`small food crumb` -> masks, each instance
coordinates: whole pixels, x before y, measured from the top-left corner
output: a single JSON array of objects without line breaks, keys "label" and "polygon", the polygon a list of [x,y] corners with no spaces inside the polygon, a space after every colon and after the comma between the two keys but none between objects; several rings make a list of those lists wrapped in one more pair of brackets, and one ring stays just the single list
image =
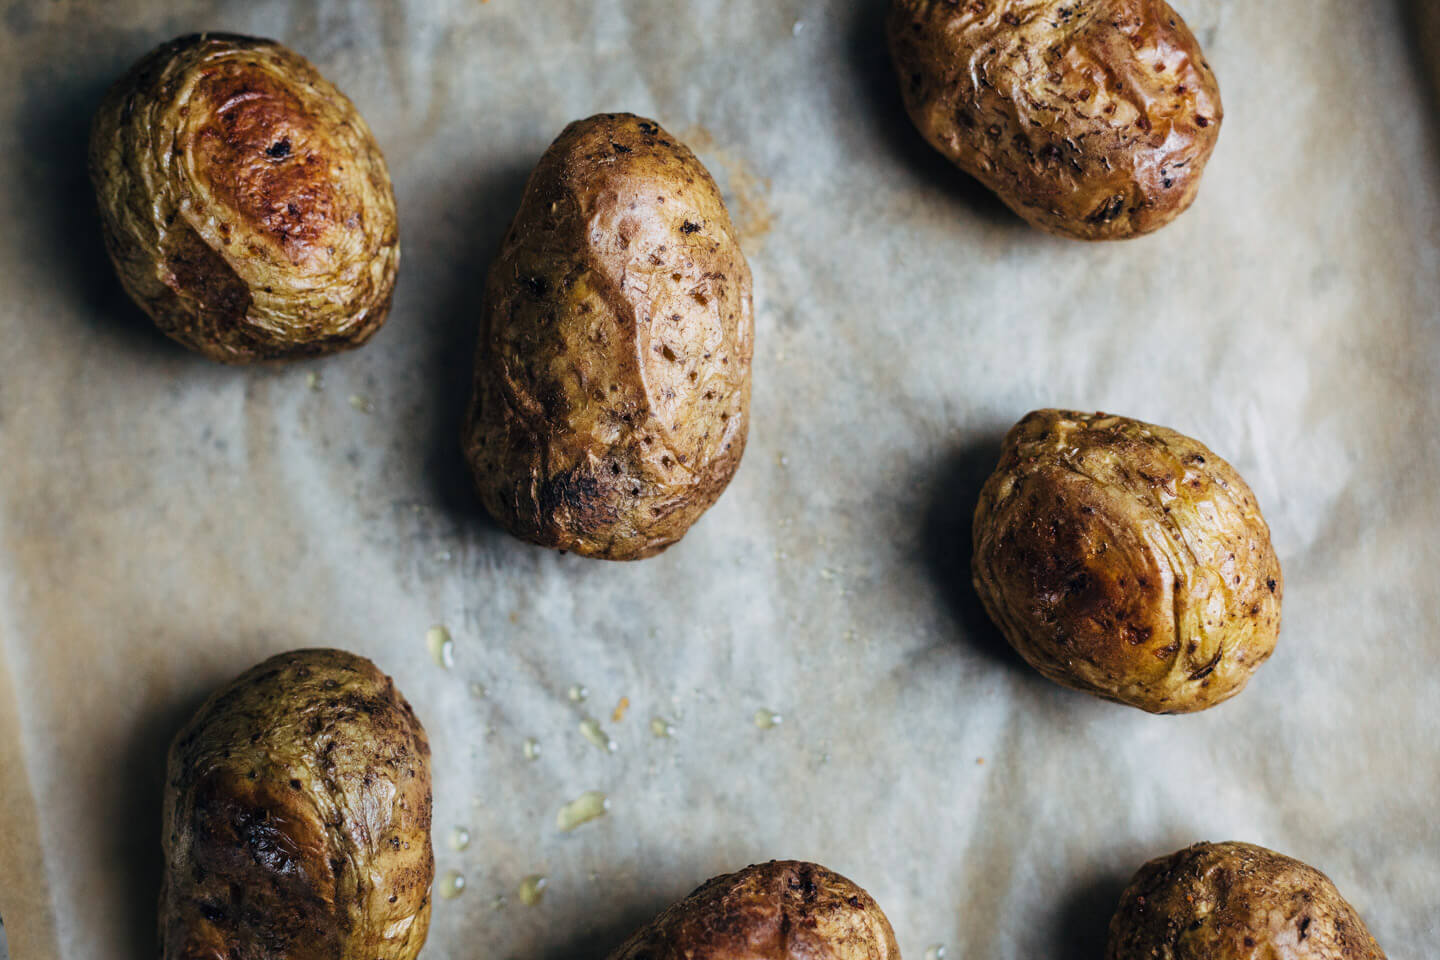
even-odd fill
[{"label": "small food crumb", "polygon": [[536,874],[525,877],[518,888],[517,894],[522,904],[528,907],[532,907],[536,905],[542,900],[545,890],[548,886],[548,878],[543,875]]},{"label": "small food crumb", "polygon": [[932,944],[927,949],[925,953],[925,960],[944,960],[946,953],[946,947],[942,944]]},{"label": "small food crumb", "polygon": [[657,716],[650,721],[650,729],[653,735],[657,738],[670,738],[674,731],[673,725],[665,719]]},{"label": "small food crumb", "polygon": [[541,754],[541,749],[537,740],[534,737],[525,739],[523,746],[523,754],[525,759],[532,762],[538,760]]},{"label": "small food crumb", "polygon": [[507,898],[502,895],[496,895],[492,901],[492,909],[497,911],[503,909],[508,903]]},{"label": "small food crumb", "polygon": [[373,405],[370,399],[365,395],[356,393],[350,395],[349,400],[350,407],[363,414],[370,414],[373,410]]},{"label": "small food crumb", "polygon": [[322,379],[320,373],[313,371],[307,372],[306,381],[308,389],[312,391],[318,391],[322,389]]},{"label": "small food crumb", "polygon": [[438,892],[443,899],[455,899],[462,893],[466,885],[466,881],[463,875],[457,871],[452,870],[443,875],[438,886]]},{"label": "small food crumb", "polygon": [[756,727],[763,730],[769,730],[782,723],[783,717],[779,714],[766,709],[760,709],[755,712],[753,720]]},{"label": "small food crumb", "polygon": [[452,849],[458,852],[467,849],[470,843],[470,834],[467,828],[461,827],[455,827],[452,831],[450,837],[450,845]]},{"label": "small food crumb", "polygon": [[603,793],[591,790],[584,793],[574,800],[562,806],[557,813],[556,822],[557,828],[562,832],[570,832],[584,824],[604,816],[610,808],[608,797]]},{"label": "small food crumb", "polygon": [[432,657],[436,664],[444,669],[451,669],[454,664],[454,644],[450,633],[444,625],[435,625],[428,630],[426,636],[427,646]]},{"label": "small food crumb", "polygon": [[628,696],[622,696],[612,714],[612,722],[618,723],[623,721],[624,717],[630,706],[630,702]]},{"label": "small food crumb", "polygon": [[978,757],[976,761],[976,765],[984,765],[986,759],[982,757]]},{"label": "small food crumb", "polygon": [[568,696],[571,701],[577,703],[584,702],[588,696],[588,690],[584,685],[575,684],[570,687],[568,691]]},{"label": "small food crumb", "polygon": [[586,717],[580,722],[579,729],[585,738],[597,747],[612,753],[618,749],[616,742],[610,738],[593,717]]},{"label": "small food crumb", "polygon": [[489,694],[487,689],[482,683],[473,683],[470,687],[470,691],[473,696],[478,699],[484,699]]}]

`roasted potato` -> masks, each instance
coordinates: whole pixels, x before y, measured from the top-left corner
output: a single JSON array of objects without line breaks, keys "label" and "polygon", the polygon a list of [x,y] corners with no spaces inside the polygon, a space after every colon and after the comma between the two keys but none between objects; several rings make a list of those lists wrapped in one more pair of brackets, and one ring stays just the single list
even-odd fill
[{"label": "roasted potato", "polygon": [[1242,843],[1201,843],[1143,865],[1123,895],[1111,923],[1105,960],[1385,960],[1385,956],[1361,919],[1324,874],[1298,861],[1258,846]]},{"label": "roasted potato", "polygon": [[393,189],[378,145],[354,106],[303,58],[273,41],[226,34],[201,34],[177,38],[149,54],[110,90],[93,121],[89,161],[108,250],[126,291],[168,336],[212,359],[226,363],[289,359],[333,352],[363,344],[382,325],[390,305],[400,255]]},{"label": "roasted potato", "polygon": [[909,116],[932,146],[991,190],[1029,223],[1058,235],[1087,240],[1125,239],[1148,233],[1169,223],[1192,203],[1224,116],[1216,80],[1188,26],[1164,0],[892,0],[887,24],[890,46]]},{"label": "roasted potato", "polygon": [[740,462],[747,435],[753,331],[751,275],[717,186],[695,155],[653,121],[623,114],[595,116],[569,125],[538,162],[489,276],[483,304],[472,401],[462,442],[484,504],[503,527],[524,540],[590,557],[623,560],[650,557],[676,542],[725,489]]},{"label": "roasted potato", "polygon": [[813,863],[786,861],[750,866],[738,872],[711,879],[685,899],[675,903],[611,954],[609,960],[874,960],[899,960],[900,954],[891,926],[880,907],[865,891],[847,879]]},{"label": "roasted potato", "polygon": [[391,681],[368,660],[336,650],[306,650],[271,657],[213,695],[178,734],[169,752],[163,842],[166,870],[159,920],[164,960],[288,958],[296,960],[412,960],[422,948],[428,930],[433,872],[429,746],[419,720]]},{"label": "roasted potato", "polygon": [[1171,430],[1122,417],[1046,409],[1028,415],[1008,433],[999,464],[982,490],[974,521],[973,582],[987,611],[1017,651],[1037,670],[1058,683],[1158,714],[1206,710],[1241,691],[1253,671],[1273,652],[1279,628],[1284,579],[1253,492],[1231,466],[1200,443]]}]

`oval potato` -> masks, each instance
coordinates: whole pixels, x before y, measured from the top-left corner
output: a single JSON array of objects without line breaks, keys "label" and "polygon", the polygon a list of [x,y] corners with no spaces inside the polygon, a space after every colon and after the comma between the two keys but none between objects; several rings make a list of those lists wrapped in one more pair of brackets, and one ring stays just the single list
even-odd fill
[{"label": "oval potato", "polygon": [[164,811],[165,878],[161,898],[160,932],[163,960],[284,956],[293,960],[414,960],[427,936],[433,869],[429,745],[421,724],[392,681],[366,659],[337,650],[303,650],[272,657],[215,693],[177,735],[169,752]]},{"label": "oval potato", "polygon": [[1169,223],[1192,203],[1224,117],[1218,86],[1197,42],[1179,15],[1161,0],[892,0],[888,21],[890,47],[909,115],[932,146],[992,191],[1029,223],[1058,235],[1087,240],[1125,239],[1148,233]]},{"label": "oval potato", "polygon": [[1233,843],[1200,843],[1143,865],[1128,887],[1111,922],[1105,960],[1310,960],[1385,960],[1385,956],[1358,914],[1324,874],[1301,862],[1256,845]]},{"label": "oval potato", "polygon": [[747,435],[753,331],[751,275],[717,186],[694,154],[651,120],[620,113],[571,123],[539,161],[489,276],[483,306],[473,397],[464,433],[464,451],[487,509],[508,531],[528,541],[590,557],[625,560],[652,556],[677,541],[723,491],[739,465]]},{"label": "oval potato", "polygon": [[272,41],[227,34],[201,34],[177,38],[147,55],[109,91],[92,123],[89,164],[108,250],[125,290],[168,336],[214,360],[227,363],[290,359],[329,353],[365,343],[385,321],[400,257],[395,202],[385,163],[371,133],[351,102],[299,55]]},{"label": "oval potato", "polygon": [[813,863],[786,861],[754,865],[735,873],[713,878],[685,899],[673,905],[611,953],[609,960],[879,960],[899,960],[900,953],[888,919],[868,893],[847,879]]},{"label": "oval potato", "polygon": [[1203,445],[1172,430],[1123,417],[1043,409],[1027,415],[1008,433],[998,466],[983,488],[975,514],[973,578],[984,606],[1014,648],[1041,673],[1060,684],[1159,714],[1206,710],[1240,692],[1255,669],[1272,654],[1279,630],[1283,577],[1254,494],[1231,466]]}]

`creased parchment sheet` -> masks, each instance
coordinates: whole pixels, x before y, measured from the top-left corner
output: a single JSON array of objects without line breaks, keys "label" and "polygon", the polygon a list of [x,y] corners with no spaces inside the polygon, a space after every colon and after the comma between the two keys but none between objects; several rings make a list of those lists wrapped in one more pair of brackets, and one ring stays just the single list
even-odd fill
[{"label": "creased parchment sheet", "polygon": [[[1440,885],[1440,596],[1436,590],[1440,389],[1440,157],[1422,4],[1333,0],[1181,0],[1222,84],[1228,115],[1196,208],[1157,236],[1124,245],[1080,246],[1031,231],[930,153],[902,117],[873,0],[463,0],[285,3],[53,1],[3,3],[0,187],[0,900],[16,960],[154,957],[162,759],[172,733],[209,690],[268,654],[304,645],[341,645],[376,659],[417,706],[434,744],[437,867],[467,876],[461,897],[437,901],[428,957],[596,958],[660,907],[716,873],[769,857],[815,858],[861,882],[889,912],[906,956],[1096,959],[1119,888],[1141,862],[1197,839],[1255,840],[1323,867],[1357,906],[1395,959],[1432,953]],[[729,195],[756,278],[758,332],[751,444],[733,486],[681,545],[656,560],[615,566],[534,550],[497,532],[478,511],[456,449],[482,277],[532,164],[566,122],[605,109],[652,115],[694,145]],[[359,104],[388,156],[400,203],[404,256],[392,320],[365,350],[288,369],[220,369],[169,344],[124,299],[103,256],[84,172],[85,128],[104,87],[140,54],[176,33],[222,28],[278,37],[304,53]],[[1202,716],[1158,719],[1058,689],[1023,667],[983,621],[967,583],[968,515],[1006,427],[1030,409],[1048,404],[1114,410],[1190,432],[1230,459],[1257,490],[1288,577],[1281,646],[1241,698]],[[609,794],[610,815],[567,835],[554,828],[558,806],[591,788]],[[436,666],[424,638],[435,623],[454,635],[454,668]],[[550,878],[540,905],[520,906],[516,886],[531,873]],[[612,755],[578,734],[587,713],[618,743]],[[459,853],[446,842],[457,825],[474,839]],[[761,709],[784,717],[768,731],[752,722]]]}]

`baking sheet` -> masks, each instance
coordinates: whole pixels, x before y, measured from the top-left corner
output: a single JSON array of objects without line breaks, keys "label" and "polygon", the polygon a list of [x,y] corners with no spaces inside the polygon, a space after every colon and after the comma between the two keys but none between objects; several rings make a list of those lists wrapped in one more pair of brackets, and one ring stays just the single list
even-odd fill
[{"label": "baking sheet", "polygon": [[[1424,957],[1436,936],[1440,874],[1437,548],[1440,379],[1440,185],[1431,1],[1182,0],[1223,86],[1228,118],[1195,209],[1156,237],[1122,245],[1082,246],[1034,233],[930,153],[904,119],[882,47],[879,0],[460,0],[288,3],[36,1],[3,5],[0,106],[0,713],[0,904],[15,959],[153,957],[162,759],[172,733],[209,690],[268,654],[302,645],[341,645],[376,659],[417,706],[435,747],[437,869],[464,871],[469,888],[436,906],[428,956],[598,958],[634,926],[711,875],[769,857],[815,858],[861,882],[887,909],[906,956],[1095,958],[1119,888],[1140,862],[1200,838],[1255,840],[1322,866],[1362,912],[1392,957]],[[528,548],[496,531],[475,504],[456,448],[483,273],[534,161],[565,123],[600,110],[650,114],[692,143],[731,197],[756,279],[758,330],[751,443],[734,485],[680,546],[654,561],[615,566]],[[285,369],[219,369],[171,345],[126,303],[103,256],[83,167],[86,123],[106,84],[155,43],[200,28],[269,34],[301,50],[358,103],[387,153],[401,208],[404,256],[393,319],[364,351]],[[1105,408],[1181,428],[1227,456],[1257,489],[1288,577],[1282,645],[1241,698],[1202,716],[1158,719],[1058,689],[1023,667],[986,624],[967,585],[968,515],[1004,429],[1031,407]],[[558,806],[591,788],[610,795],[610,815],[564,836],[554,828]],[[430,659],[425,632],[440,623],[454,635],[453,669]],[[601,751],[577,732],[586,713],[599,718],[618,749]],[[519,905],[518,882],[540,872],[550,879],[541,905]],[[462,853],[446,843],[456,825],[474,837]],[[761,709],[784,717],[767,731],[752,720]]]}]

